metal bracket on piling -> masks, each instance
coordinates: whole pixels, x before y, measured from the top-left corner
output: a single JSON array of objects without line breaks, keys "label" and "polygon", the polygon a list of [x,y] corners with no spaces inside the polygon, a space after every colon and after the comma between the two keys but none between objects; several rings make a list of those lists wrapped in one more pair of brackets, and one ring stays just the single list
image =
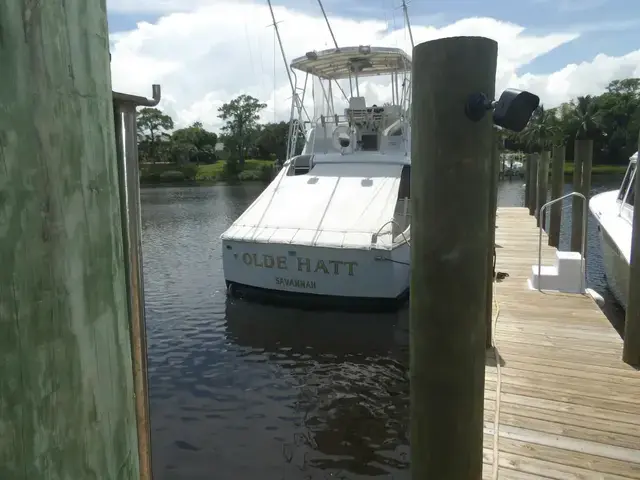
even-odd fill
[{"label": "metal bracket on piling", "polygon": [[115,125],[116,147],[119,181],[123,235],[127,272],[127,290],[130,321],[130,330],[134,386],[140,472],[140,479],[151,480],[151,454],[147,370],[146,326],[145,317],[141,243],[141,216],[137,132],[137,115],[136,108],[140,106],[151,107],[156,106],[161,98],[161,85],[153,84],[151,100],[145,97],[112,91]]},{"label": "metal bracket on piling", "polygon": [[161,86],[157,84],[152,84],[152,98],[150,99],[146,98],[146,97],[128,94],[112,91],[113,101],[117,103],[129,103],[135,105],[136,107],[140,106],[144,106],[151,107],[158,105],[161,98]]}]

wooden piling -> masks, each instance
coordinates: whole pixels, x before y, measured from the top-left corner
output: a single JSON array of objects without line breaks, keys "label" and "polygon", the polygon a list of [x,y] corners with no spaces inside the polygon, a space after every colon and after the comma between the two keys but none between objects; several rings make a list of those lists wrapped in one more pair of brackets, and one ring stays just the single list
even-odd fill
[{"label": "wooden piling", "polygon": [[529,209],[530,190],[531,186],[530,181],[530,174],[531,164],[530,157],[528,154],[524,159],[524,181],[525,185],[524,198],[524,207]]},{"label": "wooden piling", "polygon": [[[640,292],[640,208],[634,208],[632,230],[629,279],[628,292],[629,292],[626,313],[623,350],[623,361],[636,367],[640,366],[640,296],[631,292]],[[640,190],[640,172],[636,171],[634,182],[634,190],[636,198]],[[638,144],[640,150],[640,136],[639,134]]]},{"label": "wooden piling", "polygon": [[[564,166],[566,154],[566,149],[564,145],[554,146],[552,158],[551,195],[552,200],[559,198],[563,195],[564,187]],[[557,202],[550,206],[549,235],[548,245],[555,247],[559,247],[562,213],[562,202]]]},{"label": "wooden piling", "polygon": [[590,196],[592,177],[593,144],[593,140],[589,139],[585,140],[581,140],[580,149],[581,147],[582,169],[581,188],[581,192],[586,198],[587,209]]},{"label": "wooden piling", "polygon": [[537,154],[530,154],[529,159],[530,165],[529,178],[531,185],[529,191],[529,201],[528,206],[530,215],[535,215],[537,203],[537,196],[538,162],[538,158]]},{"label": "wooden piling", "polygon": [[[572,199],[572,220],[571,231],[570,250],[574,252],[581,252],[582,246],[582,237],[583,215],[584,202],[582,198],[575,196]],[[574,145],[574,154],[573,191],[582,193],[582,155],[584,151],[584,141],[576,139]]]},{"label": "wooden piling", "polygon": [[487,271],[487,247],[490,240],[488,219],[490,203],[491,163],[493,143],[491,116],[489,112],[478,122],[472,122],[465,116],[464,107],[469,94],[484,92],[488,98],[494,98],[497,46],[495,41],[480,37],[457,37],[434,40],[417,45],[413,51],[413,68],[412,131],[417,132],[412,141],[412,265],[410,318],[411,434],[412,459],[411,475],[414,480],[432,479],[463,480],[482,478],[483,404],[485,345],[485,314]]},{"label": "wooden piling", "polygon": [[140,479],[139,470],[130,338],[128,326],[125,267],[117,177],[105,2],[78,2],[13,0],[0,3],[0,195],[0,321],[2,328],[0,348],[0,479]]},{"label": "wooden piling", "polygon": [[544,204],[547,203],[548,191],[549,163],[549,151],[542,151],[538,159],[538,170],[537,193],[537,201],[536,210],[537,226],[545,228],[546,224],[544,216],[541,210]]}]

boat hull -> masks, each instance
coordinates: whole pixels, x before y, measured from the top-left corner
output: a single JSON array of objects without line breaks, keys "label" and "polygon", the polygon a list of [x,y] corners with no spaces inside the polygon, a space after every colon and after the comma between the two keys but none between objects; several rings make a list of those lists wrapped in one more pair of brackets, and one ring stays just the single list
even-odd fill
[{"label": "boat hull", "polygon": [[247,292],[266,298],[271,296],[282,301],[307,299],[336,304],[359,300],[399,303],[408,292],[410,277],[409,259],[410,253],[408,243],[391,250],[374,250],[344,249],[316,246],[256,243],[228,240],[223,240],[223,264],[225,279],[231,290]]},{"label": "boat hull", "polygon": [[598,229],[603,261],[608,287],[621,306],[626,309],[628,304],[628,289],[630,268],[628,263],[611,237],[600,223]]},{"label": "boat hull", "polygon": [[610,229],[614,229],[619,240],[630,238],[631,232],[631,225],[620,214],[620,204],[618,200],[616,190],[596,195],[589,200],[589,209],[596,220],[599,240],[608,288],[621,306],[626,309],[628,304],[628,288],[630,268],[628,259],[621,249],[621,245],[616,242]]}]

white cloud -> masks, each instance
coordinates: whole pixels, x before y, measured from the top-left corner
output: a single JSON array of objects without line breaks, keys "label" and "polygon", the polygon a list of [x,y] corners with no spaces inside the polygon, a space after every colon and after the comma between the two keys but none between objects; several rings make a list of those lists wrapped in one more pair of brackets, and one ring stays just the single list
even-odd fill
[{"label": "white cloud", "polygon": [[[265,5],[239,1],[203,0],[140,0],[134,3],[129,0],[110,0],[109,9],[115,6],[118,11],[144,9],[147,2],[159,10],[173,11],[179,4],[192,10],[166,14],[154,24],[141,22],[135,30],[111,35],[111,42],[113,86],[115,90],[150,96],[151,83],[162,84],[163,96],[160,106],[173,116],[179,126],[198,120],[216,131],[220,125],[216,110],[223,103],[242,93],[251,94],[269,105],[263,115],[264,120],[288,119],[291,93],[279,49],[274,50],[274,34],[268,9]],[[468,18],[440,28],[412,24],[414,38],[417,43],[434,38],[464,35],[481,35],[495,39],[499,45],[497,92],[508,86],[530,90],[540,95],[544,104],[550,108],[577,95],[600,92],[611,79],[630,76],[640,76],[640,49],[618,58],[599,55],[590,62],[568,66],[557,72],[546,75],[533,75],[519,72],[532,60],[578,37],[574,32],[539,35],[528,34],[523,27],[489,18]],[[311,50],[330,48],[332,44],[324,19],[281,7],[273,7],[289,62]],[[366,44],[401,47],[410,53],[409,37],[403,29],[389,32],[386,23],[375,20],[358,21],[344,18],[331,18],[331,24],[339,45],[355,45]],[[378,84],[363,85],[371,103],[387,100],[386,91]],[[274,54],[276,75],[274,103]]]}]

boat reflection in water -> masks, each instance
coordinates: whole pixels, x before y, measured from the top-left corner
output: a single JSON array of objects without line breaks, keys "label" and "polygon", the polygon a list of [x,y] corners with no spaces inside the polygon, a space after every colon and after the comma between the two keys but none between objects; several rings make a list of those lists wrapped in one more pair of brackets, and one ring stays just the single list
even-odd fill
[{"label": "boat reflection in water", "polygon": [[406,309],[392,314],[351,314],[336,312],[313,312],[267,306],[229,298],[226,305],[226,340],[246,349],[245,355],[263,355],[274,368],[274,375],[285,375],[288,385],[299,392],[293,397],[286,397],[296,419],[293,437],[285,441],[283,452],[286,461],[297,464],[306,473],[300,478],[325,478],[330,473],[354,477],[390,474],[395,478],[403,478],[408,475],[409,455],[408,313]]}]

